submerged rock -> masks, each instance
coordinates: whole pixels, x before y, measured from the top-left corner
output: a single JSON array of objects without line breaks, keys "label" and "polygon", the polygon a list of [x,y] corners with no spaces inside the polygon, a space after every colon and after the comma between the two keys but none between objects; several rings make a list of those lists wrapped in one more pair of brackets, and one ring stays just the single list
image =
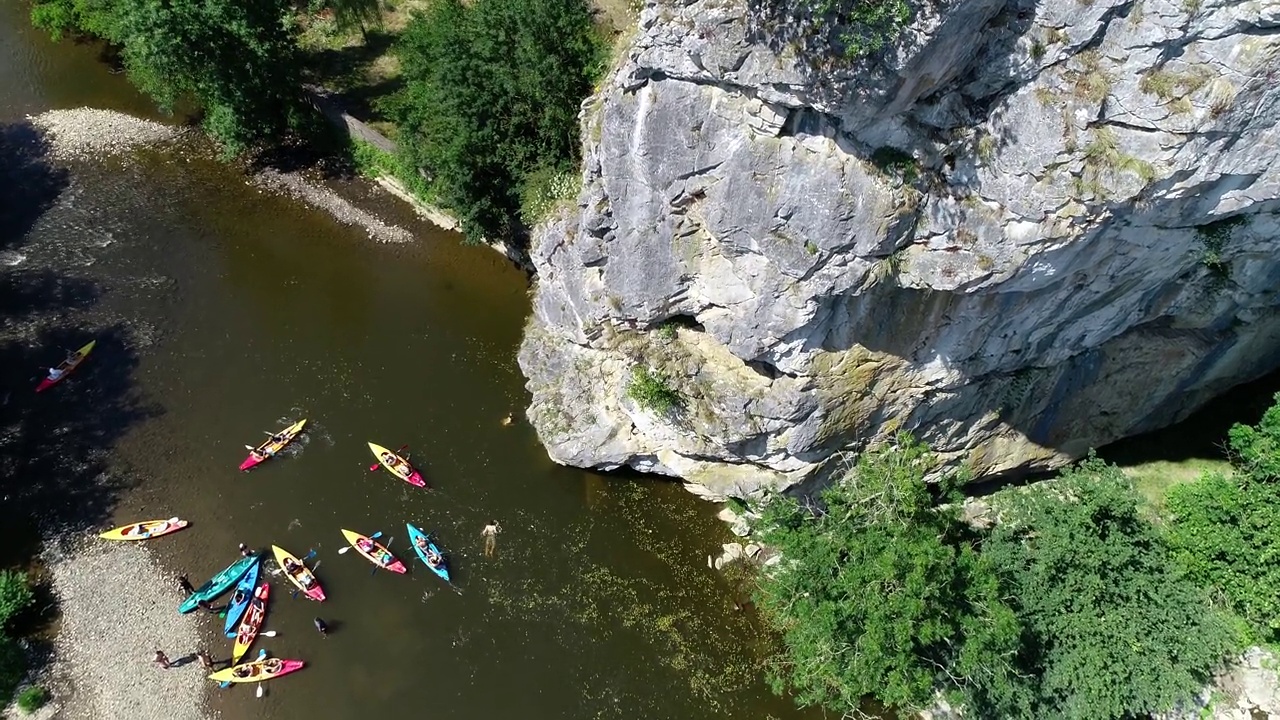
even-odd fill
[{"label": "submerged rock", "polygon": [[[789,486],[835,464],[840,452],[908,430],[979,474],[1060,464],[1098,445],[1175,422],[1218,393],[1280,366],[1277,128],[1280,111],[1279,5],[1157,0],[962,0],[923,10],[885,57],[854,65],[782,35],[755,0],[694,0],[646,4],[627,56],[583,109],[584,184],[576,206],[538,228],[531,251],[538,273],[533,315],[519,357],[534,397],[528,415],[554,460],[588,468],[630,467],[685,478],[694,491],[715,500]],[[670,408],[635,399],[636,367],[681,400]]]}]

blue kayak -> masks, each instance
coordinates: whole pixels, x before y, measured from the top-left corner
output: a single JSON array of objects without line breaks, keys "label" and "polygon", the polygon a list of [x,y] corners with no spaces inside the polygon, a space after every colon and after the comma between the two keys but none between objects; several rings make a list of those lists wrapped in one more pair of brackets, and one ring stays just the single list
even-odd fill
[{"label": "blue kayak", "polygon": [[241,578],[236,587],[235,592],[227,607],[224,634],[231,639],[236,636],[239,622],[252,600],[261,566],[261,563],[255,563]]},{"label": "blue kayak", "polygon": [[[430,538],[411,523],[406,523],[411,544],[418,557],[436,574],[447,582],[451,582],[447,561],[439,548]],[[418,538],[423,538],[429,549],[441,557],[440,567],[432,566],[427,560],[427,554],[418,544]]]},{"label": "blue kayak", "polygon": [[240,577],[259,561],[259,557],[255,555],[240,559],[216,575],[200,587],[189,597],[181,603],[178,609],[180,613],[187,613],[196,609],[198,602],[202,600],[207,601],[217,597],[234,585]]}]

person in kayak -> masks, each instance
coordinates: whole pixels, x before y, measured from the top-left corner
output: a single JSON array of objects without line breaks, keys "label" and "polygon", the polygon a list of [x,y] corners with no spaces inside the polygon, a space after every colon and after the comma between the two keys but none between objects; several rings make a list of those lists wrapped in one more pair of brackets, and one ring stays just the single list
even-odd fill
[{"label": "person in kayak", "polygon": [[376,546],[369,538],[361,537],[357,542],[357,548],[361,551],[371,555]]},{"label": "person in kayak", "polygon": [[49,369],[48,376],[48,381],[55,382],[61,379],[65,375],[65,371],[62,370],[56,367]]},{"label": "person in kayak", "polygon": [[233,596],[231,603],[233,605],[237,605],[245,601],[246,598],[246,594],[244,590],[238,588]]},{"label": "person in kayak", "polygon": [[240,678],[249,678],[257,675],[259,671],[259,666],[255,664],[246,664],[236,667],[232,672],[233,676]]},{"label": "person in kayak", "polygon": [[278,658],[271,658],[263,662],[262,666],[264,670],[271,674],[275,674],[279,672],[283,669],[283,662]]},{"label": "person in kayak", "polygon": [[284,570],[291,575],[296,575],[303,569],[300,563],[288,556],[284,561]]},{"label": "person in kayak", "polygon": [[190,582],[186,574],[182,574],[177,578],[177,582],[181,590],[188,595],[195,593],[195,589]]}]

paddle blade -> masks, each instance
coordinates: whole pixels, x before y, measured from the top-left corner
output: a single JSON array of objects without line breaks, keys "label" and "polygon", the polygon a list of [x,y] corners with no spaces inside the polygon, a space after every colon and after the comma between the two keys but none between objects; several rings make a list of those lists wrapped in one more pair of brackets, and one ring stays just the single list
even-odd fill
[{"label": "paddle blade", "polygon": [[244,445],[245,449],[252,451],[256,450],[255,446]]},{"label": "paddle blade", "polygon": [[376,471],[379,467],[379,463],[375,463],[369,467],[369,472]]},{"label": "paddle blade", "polygon": [[382,531],[379,531],[377,532],[370,536],[369,535],[370,539],[376,539],[382,536]]},{"label": "paddle blade", "polygon": [[350,546],[347,546],[343,547],[338,550],[338,554],[344,554],[350,550],[351,548]]},{"label": "paddle blade", "polygon": [[263,698],[265,690],[263,684],[258,684],[256,691],[256,698]]},{"label": "paddle blade", "polygon": [[278,631],[271,630],[265,632],[259,633],[260,636],[270,638],[278,636]]},{"label": "paddle blade", "polygon": [[315,571],[321,566],[322,562],[323,561],[318,561],[312,568],[313,575]]},{"label": "paddle blade", "polygon": [[230,681],[223,681],[219,683],[220,690],[221,689],[225,689],[229,688],[231,684]]}]

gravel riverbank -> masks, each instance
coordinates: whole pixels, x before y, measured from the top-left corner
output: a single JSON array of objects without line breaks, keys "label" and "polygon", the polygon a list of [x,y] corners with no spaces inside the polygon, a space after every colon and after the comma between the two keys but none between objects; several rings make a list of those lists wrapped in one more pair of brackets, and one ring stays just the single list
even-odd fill
[{"label": "gravel riverbank", "polygon": [[[48,554],[52,584],[62,618],[47,679],[59,708],[55,716],[69,720],[115,718],[134,720],[202,720],[215,716],[206,709],[206,694],[211,686],[193,653],[201,647],[200,617],[179,615],[175,610],[178,597],[172,578],[145,547],[136,544],[114,543],[92,539]],[[165,671],[152,663],[154,649],[163,649],[175,664],[186,658],[186,663]]]},{"label": "gravel riverbank", "polygon": [[78,108],[67,110],[51,110],[29,118],[32,124],[41,130],[50,142],[54,157],[67,158],[98,157],[122,153],[138,147],[176,139],[185,133],[183,129],[138,118],[114,111],[89,108]]}]

